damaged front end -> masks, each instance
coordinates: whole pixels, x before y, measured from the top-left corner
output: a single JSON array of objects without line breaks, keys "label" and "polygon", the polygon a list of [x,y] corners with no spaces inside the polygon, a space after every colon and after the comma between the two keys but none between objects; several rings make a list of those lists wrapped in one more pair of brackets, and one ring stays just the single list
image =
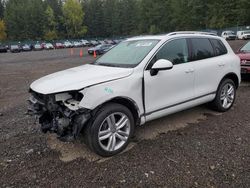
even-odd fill
[{"label": "damaged front end", "polygon": [[75,91],[64,93],[44,95],[30,90],[31,96],[28,101],[29,103],[28,114],[37,116],[41,125],[41,130],[45,133],[49,132],[57,134],[59,139],[63,141],[72,141],[76,139],[84,126],[90,118],[90,110],[78,107],[83,95],[80,93]]}]

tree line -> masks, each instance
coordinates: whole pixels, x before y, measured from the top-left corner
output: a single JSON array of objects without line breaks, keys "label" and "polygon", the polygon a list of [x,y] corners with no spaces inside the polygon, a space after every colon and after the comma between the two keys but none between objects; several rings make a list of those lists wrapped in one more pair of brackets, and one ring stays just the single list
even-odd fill
[{"label": "tree line", "polygon": [[25,40],[29,39],[38,40],[53,40],[65,38],[104,37],[110,37],[125,36],[143,34],[152,34],[165,33],[177,30],[187,30],[218,29],[235,26],[250,25],[250,0],[154,0],[60,0],[0,0],[0,41],[7,39],[10,40]]}]

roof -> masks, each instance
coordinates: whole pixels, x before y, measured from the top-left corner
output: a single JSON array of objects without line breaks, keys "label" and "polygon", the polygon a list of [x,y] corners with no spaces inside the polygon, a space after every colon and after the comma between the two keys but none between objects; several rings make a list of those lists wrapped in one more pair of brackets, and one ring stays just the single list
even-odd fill
[{"label": "roof", "polygon": [[165,34],[157,35],[146,35],[136,36],[128,39],[129,41],[136,40],[161,40],[165,39],[170,38],[173,36],[186,36],[184,37],[191,36],[201,36],[199,37],[209,36],[218,38],[219,36],[216,35],[216,34],[208,32],[189,31],[180,31],[178,32],[173,32]]}]

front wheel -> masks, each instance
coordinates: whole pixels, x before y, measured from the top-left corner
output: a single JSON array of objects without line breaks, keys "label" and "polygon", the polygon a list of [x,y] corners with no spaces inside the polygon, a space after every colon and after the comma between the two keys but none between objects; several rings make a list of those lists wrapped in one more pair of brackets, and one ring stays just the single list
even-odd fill
[{"label": "front wheel", "polygon": [[235,83],[230,79],[226,79],[222,81],[219,86],[216,95],[216,97],[212,103],[213,107],[216,111],[223,112],[228,111],[233,105],[235,100],[236,94],[236,90]]},{"label": "front wheel", "polygon": [[86,131],[87,137],[87,142],[91,149],[100,156],[107,157],[117,154],[126,148],[134,131],[134,121],[133,116],[130,110],[126,107],[122,105],[114,103],[109,103],[101,108],[94,116],[92,121],[89,124]]}]

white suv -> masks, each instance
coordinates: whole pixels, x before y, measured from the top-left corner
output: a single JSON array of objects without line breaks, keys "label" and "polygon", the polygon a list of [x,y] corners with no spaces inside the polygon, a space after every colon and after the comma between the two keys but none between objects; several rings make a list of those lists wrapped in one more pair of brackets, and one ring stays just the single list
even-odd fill
[{"label": "white suv", "polygon": [[237,38],[240,39],[245,40],[250,39],[250,30],[245,30],[247,31],[238,31],[237,34]]},{"label": "white suv", "polygon": [[235,34],[233,31],[223,31],[221,35],[221,37],[222,37],[227,40],[235,40],[237,36]]},{"label": "white suv", "polygon": [[223,112],[229,110],[235,101],[236,91],[240,83],[240,59],[235,54],[224,39],[208,33],[186,32],[176,32],[165,35],[135,37],[122,42],[93,63],[69,69],[46,76],[32,83],[30,87],[30,113],[38,115],[41,126],[43,132],[55,132],[61,140],[67,141],[76,139],[80,133],[84,133],[85,140],[92,150],[102,156],[110,156],[121,152],[127,145],[133,134],[135,125],[142,125],[151,120],[205,103],[211,102],[214,109]]}]

